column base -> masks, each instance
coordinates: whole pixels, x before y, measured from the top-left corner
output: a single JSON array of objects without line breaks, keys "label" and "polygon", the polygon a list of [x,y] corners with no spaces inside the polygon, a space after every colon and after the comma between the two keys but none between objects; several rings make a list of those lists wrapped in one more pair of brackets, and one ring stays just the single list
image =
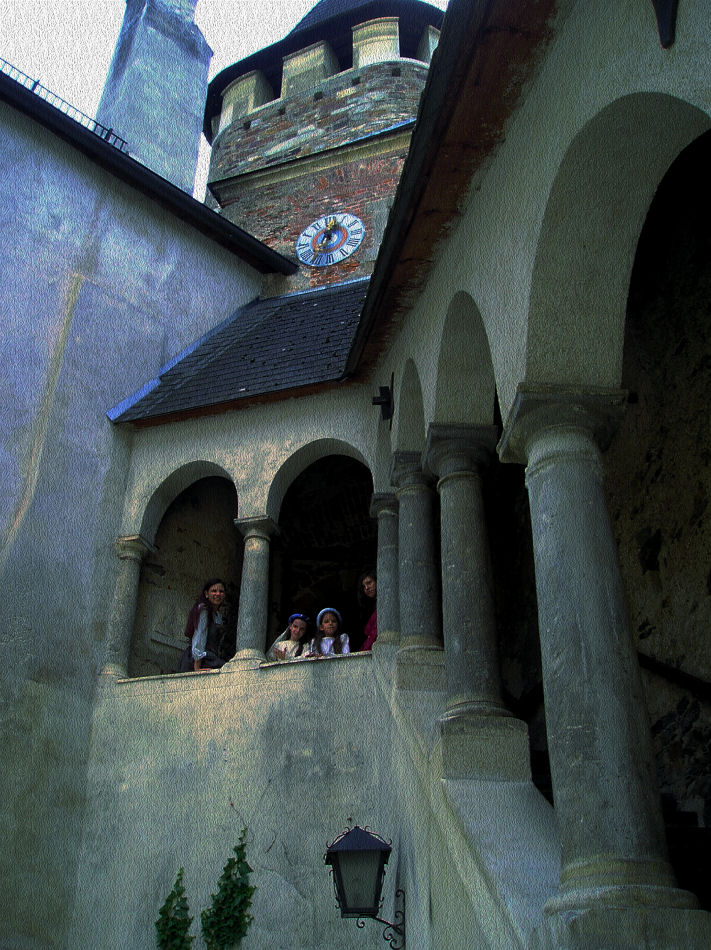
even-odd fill
[{"label": "column base", "polygon": [[266,658],[264,653],[254,648],[247,648],[238,652],[220,668],[222,672],[227,672],[245,669],[255,669],[259,668],[261,664],[265,662]]},{"label": "column base", "polygon": [[602,905],[629,906],[652,904],[659,907],[678,908],[695,908],[698,904],[693,894],[677,887],[672,868],[665,859],[629,859],[601,854],[582,861],[568,863],[561,868],[559,892],[544,906],[544,913],[557,913]]},{"label": "column base", "polygon": [[400,647],[396,655],[395,666],[395,684],[398,689],[436,691],[445,689],[445,662],[444,651],[441,646],[408,644]]},{"label": "column base", "polygon": [[476,779],[482,781],[527,781],[531,780],[528,729],[524,722],[515,718],[503,708],[497,713],[478,711],[468,708],[464,710],[452,710],[440,719],[443,777],[450,779]]},{"label": "column base", "polygon": [[100,670],[99,679],[99,685],[110,685],[120,679],[124,679],[128,677],[127,669],[118,663],[108,663]]},{"label": "column base", "polygon": [[378,635],[373,645],[374,647],[378,644],[383,645],[399,645],[400,641],[400,635],[399,631],[389,630],[379,630]]},{"label": "column base", "polygon": [[543,922],[536,931],[530,944],[530,950],[706,950],[711,944],[711,915],[703,911],[679,907],[649,906],[632,907],[623,905],[624,895],[620,894],[620,903],[616,906],[598,906],[546,915]]}]

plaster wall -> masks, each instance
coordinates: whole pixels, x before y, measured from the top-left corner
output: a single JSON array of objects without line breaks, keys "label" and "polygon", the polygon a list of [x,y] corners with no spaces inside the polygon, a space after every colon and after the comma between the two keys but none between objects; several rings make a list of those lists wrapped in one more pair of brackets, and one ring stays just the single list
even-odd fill
[{"label": "plaster wall", "polygon": [[[186,887],[193,914],[205,906],[243,825],[248,828],[247,858],[255,870],[254,920],[245,947],[376,947],[376,933],[362,934],[352,921],[340,920],[323,856],[329,842],[349,825],[360,823],[391,837],[396,819],[385,766],[392,730],[383,703],[374,698],[369,656],[354,657],[328,663],[310,663],[126,681],[101,692],[95,714],[87,812],[71,946],[104,950],[154,947],[154,920],[180,866],[184,866]],[[343,715],[344,704],[358,715]]]},{"label": "plaster wall", "polygon": [[0,581],[5,597],[1,635],[8,662],[2,668],[2,753],[3,799],[10,826],[28,830],[8,837],[0,863],[2,877],[15,896],[3,919],[2,932],[7,946],[28,948],[63,947],[84,795],[84,776],[95,673],[104,650],[104,628],[115,572],[114,550],[129,459],[130,433],[114,430],[104,412],[151,377],[165,360],[258,292],[259,276],[225,251],[186,228],[176,228],[176,219],[90,163],[72,148],[4,104],[0,108],[4,144],[0,160],[0,202],[4,224],[0,234],[0,298],[3,302],[0,455],[2,476]]},{"label": "plaster wall", "polygon": [[[481,312],[491,351],[502,417],[506,418],[520,381],[557,382],[574,380],[594,385],[618,385],[627,283],[639,231],[656,186],[678,151],[709,126],[709,23],[704,3],[686,3],[678,16],[676,42],[670,50],[660,48],[653,12],[643,4],[561,3],[544,61],[536,69],[489,163],[475,173],[461,220],[440,243],[435,263],[394,344],[380,366],[395,367],[396,383],[406,359],[412,356],[421,374],[426,421],[432,418],[436,394],[432,339],[439,339],[448,304],[458,291],[468,292]],[[561,169],[561,191],[549,202]]]},{"label": "plaster wall", "polygon": [[444,702],[440,691],[392,691],[392,655],[387,652],[241,670],[235,661],[217,673],[148,678],[109,684],[100,690],[94,715],[86,813],[70,946],[95,950],[149,949],[154,946],[154,920],[180,866],[185,867],[185,884],[192,914],[209,904],[209,896],[242,826],[248,826],[247,857],[254,870],[254,922],[243,945],[246,950],[258,948],[375,948],[382,945],[379,924],[368,922],[363,930],[338,915],[323,857],[327,844],[346,827],[357,823],[392,839],[393,851],[387,872],[382,915],[393,921],[395,887],[407,891],[407,946],[413,950],[441,947],[465,950],[474,934],[482,947],[523,947],[546,896],[555,888],[557,840],[551,810],[528,782],[441,783],[437,721]]},{"label": "plaster wall", "polygon": [[[310,395],[269,404],[249,406],[217,416],[209,416],[135,431],[126,492],[121,534],[142,532],[148,541],[163,513],[147,514],[149,502],[164,481],[176,470],[196,462],[210,462],[235,483],[238,499],[238,515],[240,519],[267,515],[277,520],[283,495],[291,481],[305,467],[322,455],[334,453],[349,454],[373,468],[376,411],[370,403],[370,388],[349,384]],[[274,484],[276,476],[288,462],[288,472]]]}]

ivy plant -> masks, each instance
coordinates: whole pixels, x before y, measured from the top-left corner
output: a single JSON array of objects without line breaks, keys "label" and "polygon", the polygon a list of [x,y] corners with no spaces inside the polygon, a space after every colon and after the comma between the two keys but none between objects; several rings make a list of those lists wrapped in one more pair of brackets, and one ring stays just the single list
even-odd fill
[{"label": "ivy plant", "polygon": [[238,946],[246,934],[253,918],[248,912],[252,902],[252,896],[256,888],[249,884],[249,876],[252,870],[246,859],[246,848],[245,844],[246,828],[242,828],[238,844],[234,848],[234,857],[230,857],[218,882],[217,894],[213,894],[210,907],[201,913],[202,932],[207,950],[226,950]]},{"label": "ivy plant", "polygon": [[157,942],[158,950],[190,950],[194,937],[187,934],[193,920],[189,913],[188,904],[182,882],[184,869],[180,867],[173,888],[160,909],[158,919],[155,923],[157,934]]}]

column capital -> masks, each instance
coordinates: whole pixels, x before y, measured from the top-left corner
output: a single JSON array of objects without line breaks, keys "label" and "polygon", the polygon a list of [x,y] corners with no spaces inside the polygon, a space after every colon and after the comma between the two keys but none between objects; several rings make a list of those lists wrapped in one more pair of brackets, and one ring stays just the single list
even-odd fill
[{"label": "column capital", "polygon": [[391,468],[391,482],[397,487],[396,496],[397,498],[403,489],[416,486],[430,486],[431,478],[428,473],[424,472],[422,466],[422,454],[414,451],[396,451],[393,455],[393,460]]},{"label": "column capital", "polygon": [[424,456],[427,468],[437,475],[442,477],[455,471],[474,471],[488,464],[496,447],[498,434],[495,426],[483,426],[447,425],[431,424],[429,428]]},{"label": "column capital", "polygon": [[545,430],[560,429],[575,429],[585,431],[603,451],[609,444],[622,418],[627,395],[625,390],[587,387],[583,388],[559,386],[531,386],[520,384],[498,446],[499,456],[502,462],[527,463],[532,442]]},{"label": "column capital", "polygon": [[396,515],[398,508],[398,501],[394,491],[390,492],[377,492],[372,495],[369,512],[371,517],[378,517],[381,513],[390,512]]},{"label": "column capital", "polygon": [[140,535],[118,537],[115,541],[115,545],[117,556],[122,560],[134,560],[140,563],[149,554],[155,553],[156,548]]},{"label": "column capital", "polygon": [[233,519],[233,523],[243,535],[245,539],[255,537],[265,540],[269,540],[274,534],[278,533],[278,527],[272,519],[266,516],[261,517],[257,516],[243,519]]}]

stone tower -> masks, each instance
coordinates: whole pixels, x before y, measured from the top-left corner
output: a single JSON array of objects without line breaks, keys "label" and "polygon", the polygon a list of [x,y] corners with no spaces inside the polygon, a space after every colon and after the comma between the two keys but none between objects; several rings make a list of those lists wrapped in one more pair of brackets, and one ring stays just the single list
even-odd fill
[{"label": "stone tower", "polygon": [[99,106],[97,117],[102,124],[113,129],[127,141],[132,156],[185,191],[192,193],[197,159],[208,70],[212,52],[192,18],[197,0],[127,0],[120,33]]},{"label": "stone tower", "polygon": [[213,147],[208,185],[213,204],[229,219],[282,253],[300,258],[301,272],[292,282],[298,287],[334,283],[371,274],[405,156],[443,15],[442,11],[425,3],[402,0],[371,2],[321,0],[284,39],[223,70],[210,84],[203,131]]}]

